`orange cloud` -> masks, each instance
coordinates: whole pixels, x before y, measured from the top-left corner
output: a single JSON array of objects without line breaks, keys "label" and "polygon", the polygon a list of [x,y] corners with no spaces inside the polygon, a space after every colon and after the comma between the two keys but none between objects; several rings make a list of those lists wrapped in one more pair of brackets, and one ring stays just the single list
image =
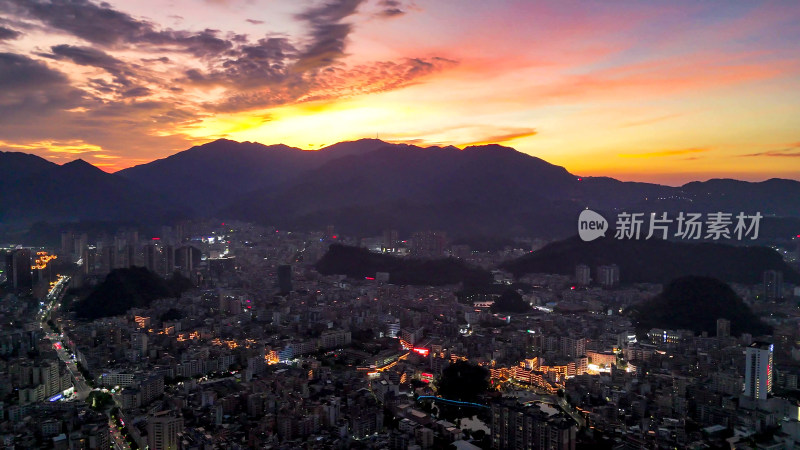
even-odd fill
[{"label": "orange cloud", "polygon": [[651,118],[632,121],[626,122],[620,125],[620,128],[636,127],[637,126],[647,125],[682,116],[684,114],[677,113],[673,114],[669,114]]},{"label": "orange cloud", "polygon": [[786,149],[782,150],[775,150],[769,151],[750,154],[740,155],[746,157],[758,157],[762,156],[771,157],[800,157],[800,150]]},{"label": "orange cloud", "polygon": [[512,131],[504,134],[488,136],[479,140],[463,144],[459,144],[458,147],[465,148],[463,147],[482,145],[506,143],[517,139],[534,136],[539,133],[534,129],[523,129],[516,131]]},{"label": "orange cloud", "polygon": [[618,157],[631,158],[638,158],[661,157],[665,157],[682,155],[691,154],[702,153],[710,150],[706,148],[686,148],[688,149],[683,149],[663,150],[650,152],[640,153],[635,153],[619,154]]}]

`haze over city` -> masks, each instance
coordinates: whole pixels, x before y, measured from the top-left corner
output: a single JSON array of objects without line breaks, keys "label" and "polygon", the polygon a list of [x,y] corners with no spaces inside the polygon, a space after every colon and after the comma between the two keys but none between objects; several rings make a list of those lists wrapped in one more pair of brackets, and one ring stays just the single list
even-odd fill
[{"label": "haze over city", "polygon": [[567,168],[571,173],[675,185],[710,178],[761,180],[776,177],[800,179],[800,60],[800,6],[793,2],[588,2],[339,0],[328,2],[210,0],[205,2],[35,1],[4,0],[0,2],[0,106],[0,148],[36,154],[60,163],[79,157],[111,172],[162,157],[220,137],[316,149],[346,140],[378,136],[385,141],[432,145],[504,144]]}]

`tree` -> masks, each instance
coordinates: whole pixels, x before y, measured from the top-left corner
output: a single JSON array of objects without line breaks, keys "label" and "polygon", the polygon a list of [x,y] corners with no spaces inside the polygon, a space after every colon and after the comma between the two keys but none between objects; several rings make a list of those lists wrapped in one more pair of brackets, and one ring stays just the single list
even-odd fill
[{"label": "tree", "polygon": [[439,393],[442,397],[453,400],[473,402],[477,401],[489,388],[489,372],[486,368],[463,361],[458,361],[445,368],[437,384]]},{"label": "tree", "polygon": [[113,405],[113,399],[110,394],[98,391],[92,391],[86,400],[90,407],[96,410],[101,410],[109,406]]},{"label": "tree", "polygon": [[523,300],[522,296],[519,293],[512,289],[506,289],[492,305],[490,309],[493,312],[500,312],[521,313],[529,311],[531,309],[529,304]]},{"label": "tree", "polygon": [[174,308],[170,308],[164,313],[160,317],[160,322],[175,321],[183,319],[183,314],[178,310]]},{"label": "tree", "polygon": [[194,287],[192,281],[188,278],[184,276],[177,270],[173,272],[171,277],[166,280],[166,284],[172,293],[177,299],[181,298],[182,293],[193,288]]}]

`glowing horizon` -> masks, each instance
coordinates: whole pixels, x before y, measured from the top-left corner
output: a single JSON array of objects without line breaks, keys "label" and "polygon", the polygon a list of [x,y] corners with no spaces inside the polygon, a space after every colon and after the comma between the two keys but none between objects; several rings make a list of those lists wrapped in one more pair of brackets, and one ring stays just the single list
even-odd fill
[{"label": "glowing horizon", "polygon": [[312,150],[339,142],[379,136],[383,141],[460,147],[488,143],[504,144],[583,176],[601,176],[674,185],[713,178],[733,178],[751,181],[800,176],[800,125],[800,4],[779,1],[768,6],[742,2],[719,4],[626,2],[588,3],[363,0],[289,1],[206,0],[200,7],[188,0],[95,3],[88,0],[0,0],[0,109],[0,150],[33,153],[60,164],[79,157],[109,172],[165,157],[217,138],[285,145]]}]

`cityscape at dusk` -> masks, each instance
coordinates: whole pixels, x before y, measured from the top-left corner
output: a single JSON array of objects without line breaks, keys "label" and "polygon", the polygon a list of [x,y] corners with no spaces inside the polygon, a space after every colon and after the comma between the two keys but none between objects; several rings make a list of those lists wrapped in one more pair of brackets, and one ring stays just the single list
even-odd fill
[{"label": "cityscape at dusk", "polygon": [[0,449],[107,450],[360,450],[793,450],[800,446],[800,3],[792,1],[165,0],[0,0]]}]

